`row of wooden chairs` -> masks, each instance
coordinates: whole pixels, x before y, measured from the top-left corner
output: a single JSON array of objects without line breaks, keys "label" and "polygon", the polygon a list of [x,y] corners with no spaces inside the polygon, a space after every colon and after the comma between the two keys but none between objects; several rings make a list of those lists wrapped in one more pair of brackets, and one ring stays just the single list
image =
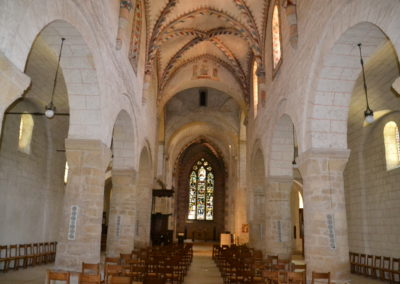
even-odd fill
[{"label": "row of wooden chairs", "polygon": [[392,283],[400,283],[400,259],[396,258],[384,257],[360,253],[349,252],[350,262],[350,267],[351,273],[353,273],[369,277],[386,281],[390,281]]},{"label": "row of wooden chairs", "polygon": [[[58,271],[48,271],[47,274],[47,284],[60,283],[60,280],[61,281],[66,284],[70,284],[70,272]],[[78,283],[81,284],[101,284],[101,278],[100,274],[87,274],[81,273],[79,274]],[[111,276],[108,283],[111,284],[131,284],[132,282],[131,278],[127,276]]]},{"label": "row of wooden chairs", "polygon": [[[104,279],[103,283],[109,284],[112,278],[117,279],[116,277],[125,277],[130,279],[130,281],[145,282],[153,282],[162,281],[170,283],[182,283],[192,259],[193,251],[191,246],[187,245],[183,246],[151,247],[130,253],[120,254],[120,257],[106,257],[104,265]],[[100,264],[82,263],[82,267],[81,274],[83,278],[89,278],[83,275],[97,275],[100,280]]]},{"label": "row of wooden chairs", "polygon": [[6,272],[11,269],[16,270],[20,268],[26,268],[32,266],[49,263],[51,263],[55,261],[57,242],[44,242],[42,243],[25,244],[1,245],[0,248],[0,271]]}]

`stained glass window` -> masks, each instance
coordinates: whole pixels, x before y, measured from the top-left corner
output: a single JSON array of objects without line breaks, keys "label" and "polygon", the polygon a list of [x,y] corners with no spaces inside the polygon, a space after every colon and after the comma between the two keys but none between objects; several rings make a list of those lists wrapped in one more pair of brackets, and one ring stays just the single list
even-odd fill
[{"label": "stained glass window", "polygon": [[256,73],[258,68],[257,63],[258,62],[254,61],[253,68],[253,74],[252,72],[253,80],[253,101],[254,113],[254,117],[258,116],[257,115],[258,101],[258,78]]},{"label": "stained glass window", "polygon": [[272,25],[272,45],[273,65],[273,69],[275,70],[278,66],[281,60],[282,54],[281,44],[280,23],[279,12],[278,1],[275,1],[274,10],[273,8]]},{"label": "stained glass window", "polygon": [[212,171],[212,167],[203,157],[193,165],[191,173],[189,177],[189,201],[188,220],[213,220],[213,205],[214,183],[214,175]]},{"label": "stained glass window", "polygon": [[32,116],[33,115],[27,114],[22,114],[21,116],[19,132],[19,140],[18,147],[19,151],[23,152],[27,154],[30,154],[31,148],[31,143],[33,131],[34,123]]}]

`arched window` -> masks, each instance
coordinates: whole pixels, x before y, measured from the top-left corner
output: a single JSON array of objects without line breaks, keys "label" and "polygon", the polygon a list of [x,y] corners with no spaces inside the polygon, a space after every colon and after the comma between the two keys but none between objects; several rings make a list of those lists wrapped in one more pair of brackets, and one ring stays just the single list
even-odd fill
[{"label": "arched window", "polygon": [[384,136],[385,150],[386,162],[387,170],[390,170],[396,168],[400,166],[400,144],[399,131],[397,125],[394,121],[387,122],[384,128]]},{"label": "arched window", "polygon": [[203,157],[193,165],[192,170],[189,177],[189,201],[188,220],[213,220],[213,205],[214,183],[214,175],[212,171],[212,167]]},{"label": "arched window", "polygon": [[252,82],[253,88],[253,101],[254,113],[254,117],[258,116],[257,115],[258,101],[258,78],[256,73],[257,71],[258,66],[256,61],[254,61],[253,66],[253,70],[252,74],[253,78],[253,84]]},{"label": "arched window", "polygon": [[129,59],[132,66],[135,72],[137,72],[138,61],[139,57],[140,45],[141,34],[142,14],[142,4],[140,0],[137,0],[135,4],[134,13],[134,15],[132,27],[131,38],[129,52]]},{"label": "arched window", "polygon": [[22,114],[21,116],[19,132],[19,140],[18,147],[19,151],[23,152],[27,154],[30,154],[31,148],[31,143],[33,130],[34,122],[31,114]]},{"label": "arched window", "polygon": [[68,162],[65,163],[64,174],[64,184],[67,184],[69,172],[69,167]]},{"label": "arched window", "polygon": [[274,73],[275,73],[279,67],[280,64],[282,59],[282,55],[281,36],[280,26],[279,5],[279,1],[275,1],[272,18],[272,47],[273,69]]}]

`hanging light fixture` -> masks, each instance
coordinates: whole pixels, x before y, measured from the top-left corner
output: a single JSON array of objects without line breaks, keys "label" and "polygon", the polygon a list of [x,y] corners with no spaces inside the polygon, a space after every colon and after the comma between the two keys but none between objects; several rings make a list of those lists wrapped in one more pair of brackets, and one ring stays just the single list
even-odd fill
[{"label": "hanging light fixture", "polygon": [[361,48],[362,44],[360,43],[358,43],[359,50],[360,54],[360,60],[362,68],[363,77],[364,89],[366,101],[366,109],[364,112],[365,121],[368,123],[372,123],[374,121],[374,117],[373,110],[372,111],[369,105],[367,89],[365,73],[364,67],[364,63],[362,55]]},{"label": "hanging light fixture", "polygon": [[58,73],[59,69],[60,61],[62,53],[63,46],[65,39],[66,38],[61,38],[61,45],[58,60],[57,67],[53,84],[52,94],[51,95],[51,100],[49,104],[45,106],[45,116],[50,119],[54,117],[56,109],[56,108],[53,103],[54,94],[57,82]]},{"label": "hanging light fixture", "polygon": [[293,137],[293,159],[292,164],[293,168],[297,168],[296,158],[297,158],[298,153],[298,149],[295,137],[295,132],[294,123],[293,125],[292,131]]}]

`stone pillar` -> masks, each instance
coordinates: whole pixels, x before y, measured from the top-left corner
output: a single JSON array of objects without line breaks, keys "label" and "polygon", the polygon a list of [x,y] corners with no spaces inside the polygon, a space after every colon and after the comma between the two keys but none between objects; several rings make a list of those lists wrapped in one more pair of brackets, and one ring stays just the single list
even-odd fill
[{"label": "stone pillar", "polygon": [[99,140],[89,140],[67,139],[65,141],[66,155],[69,167],[69,175],[64,197],[63,212],[62,218],[60,224],[60,232],[57,249],[56,262],[56,268],[65,269],[76,271],[80,271],[82,262],[96,263],[100,262],[101,229],[102,225],[102,218],[104,195],[105,171],[110,162],[111,154],[111,150]]},{"label": "stone pillar", "polygon": [[107,256],[116,257],[121,253],[130,253],[134,247],[135,228],[136,216],[135,191],[134,184],[136,175],[135,171],[131,169],[127,170],[112,170],[112,190],[110,204],[110,209],[107,238]]},{"label": "stone pillar", "polygon": [[331,271],[331,279],[337,283],[346,283],[349,278],[349,255],[348,236],[343,177],[343,171],[348,160],[350,150],[310,149],[299,156],[298,160],[299,168],[303,178],[304,220],[304,227],[305,257],[309,280],[312,271],[325,272]]},{"label": "stone pillar", "polygon": [[151,172],[140,171],[138,178],[139,180],[136,187],[136,196],[137,212],[136,217],[135,248],[140,248],[148,246],[150,243],[150,238],[152,201],[152,185]]},{"label": "stone pillar", "polygon": [[265,250],[265,224],[266,226],[265,217],[265,193],[263,187],[259,187],[254,189],[253,190],[251,198],[252,201],[250,205],[249,212],[252,216],[251,217],[251,221],[249,218],[250,235],[249,233],[250,244],[255,248],[261,250]]},{"label": "stone pillar", "polygon": [[271,255],[279,255],[279,257],[289,259],[292,253],[292,240],[293,236],[290,200],[293,180],[292,177],[282,176],[270,176],[268,179],[268,188],[266,196],[266,228],[265,228],[267,237],[266,240],[266,254]]}]

